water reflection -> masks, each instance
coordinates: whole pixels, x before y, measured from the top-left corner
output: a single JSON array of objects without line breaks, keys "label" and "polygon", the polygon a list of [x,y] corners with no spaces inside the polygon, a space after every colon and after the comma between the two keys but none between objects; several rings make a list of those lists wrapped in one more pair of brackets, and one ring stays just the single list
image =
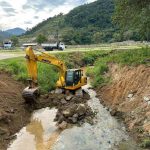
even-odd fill
[{"label": "water reflection", "polygon": [[40,150],[44,149],[45,146],[44,145],[43,133],[44,131],[41,121],[37,119],[33,120],[26,128],[26,131],[33,135],[34,137],[35,144],[36,150]]},{"label": "water reflection", "polygon": [[56,114],[57,109],[52,109],[47,108],[36,111],[33,115],[30,124],[25,127],[18,133],[17,134],[17,139],[12,143],[8,149],[9,150],[50,150],[53,145],[57,140],[62,130],[57,129],[56,125],[55,127],[55,122],[53,121]]}]

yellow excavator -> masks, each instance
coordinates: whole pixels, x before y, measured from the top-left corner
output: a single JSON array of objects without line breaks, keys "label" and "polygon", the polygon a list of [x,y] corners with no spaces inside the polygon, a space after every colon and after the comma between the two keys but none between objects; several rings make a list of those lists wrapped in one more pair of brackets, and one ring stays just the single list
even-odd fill
[{"label": "yellow excavator", "polygon": [[67,69],[63,61],[62,61],[58,59],[52,55],[42,52],[40,53],[42,54],[35,54],[34,51],[31,46],[30,46],[25,49],[26,54],[25,58],[26,58],[28,74],[29,78],[29,86],[24,89],[22,94],[23,98],[27,101],[36,101],[37,97],[40,95],[40,91],[38,86],[37,75],[37,62],[40,62],[56,66],[59,70],[59,78],[56,84],[56,88],[59,93],[68,93],[70,92],[74,94],[78,94],[81,93],[81,87],[87,84],[87,76],[86,78],[83,74],[83,70],[81,69]]}]

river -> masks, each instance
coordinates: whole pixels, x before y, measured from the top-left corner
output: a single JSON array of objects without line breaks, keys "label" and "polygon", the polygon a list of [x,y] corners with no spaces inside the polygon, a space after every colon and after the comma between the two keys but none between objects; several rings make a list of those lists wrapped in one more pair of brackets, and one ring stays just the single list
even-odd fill
[{"label": "river", "polygon": [[[132,141],[125,129],[124,125],[118,121],[118,120],[111,116],[109,111],[101,104],[98,98],[96,98],[96,92],[87,85],[83,87],[86,92],[89,93],[90,97],[88,104],[96,114],[94,121],[94,125],[92,125],[85,123],[80,127],[74,126],[70,128],[63,130],[59,130],[55,125],[54,119],[57,111],[55,108],[51,109],[49,108],[45,108],[38,110],[34,112],[31,118],[31,122],[25,127],[21,129],[19,133],[16,134],[16,139],[12,142],[8,148],[8,150],[118,150],[116,149],[125,150],[137,150],[136,144]],[[119,145],[121,146],[116,146]]]}]

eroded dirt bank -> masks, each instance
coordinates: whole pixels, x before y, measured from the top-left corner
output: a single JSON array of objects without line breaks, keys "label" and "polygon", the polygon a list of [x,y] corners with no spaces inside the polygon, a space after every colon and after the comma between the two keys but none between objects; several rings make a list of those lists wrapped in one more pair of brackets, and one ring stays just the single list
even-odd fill
[{"label": "eroded dirt bank", "polygon": [[103,104],[108,106],[111,110],[112,115],[116,115],[123,118],[124,121],[128,128],[130,132],[131,131],[138,141],[140,141],[144,139],[146,139],[150,140],[150,67],[142,65],[141,65],[137,67],[127,67],[127,66],[122,68],[117,65],[112,64],[114,65],[110,65],[109,70],[110,70],[107,76],[111,76],[112,82],[108,85],[101,88],[97,89],[98,97],[103,100],[102,101]]},{"label": "eroded dirt bank", "polygon": [[24,87],[21,83],[16,82],[11,76],[5,73],[0,72],[0,149],[6,149],[7,145],[12,138],[11,136],[15,133],[19,131],[23,126],[29,122],[31,112],[33,112],[29,109],[27,109],[26,104],[25,106],[24,101],[22,98],[21,94]]}]

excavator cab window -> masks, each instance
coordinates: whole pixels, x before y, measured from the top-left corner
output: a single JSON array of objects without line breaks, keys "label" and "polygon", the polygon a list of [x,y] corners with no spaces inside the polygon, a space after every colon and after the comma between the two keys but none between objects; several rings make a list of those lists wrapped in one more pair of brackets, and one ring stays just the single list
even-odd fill
[{"label": "excavator cab window", "polygon": [[67,71],[66,74],[66,86],[72,86],[73,85],[74,77],[74,71]]},{"label": "excavator cab window", "polygon": [[70,70],[66,72],[66,86],[70,86],[77,85],[81,78],[82,72],[81,74],[81,70]]},{"label": "excavator cab window", "polygon": [[81,70],[76,70],[74,76],[74,83],[75,85],[78,84],[79,80],[80,82],[81,76]]}]

